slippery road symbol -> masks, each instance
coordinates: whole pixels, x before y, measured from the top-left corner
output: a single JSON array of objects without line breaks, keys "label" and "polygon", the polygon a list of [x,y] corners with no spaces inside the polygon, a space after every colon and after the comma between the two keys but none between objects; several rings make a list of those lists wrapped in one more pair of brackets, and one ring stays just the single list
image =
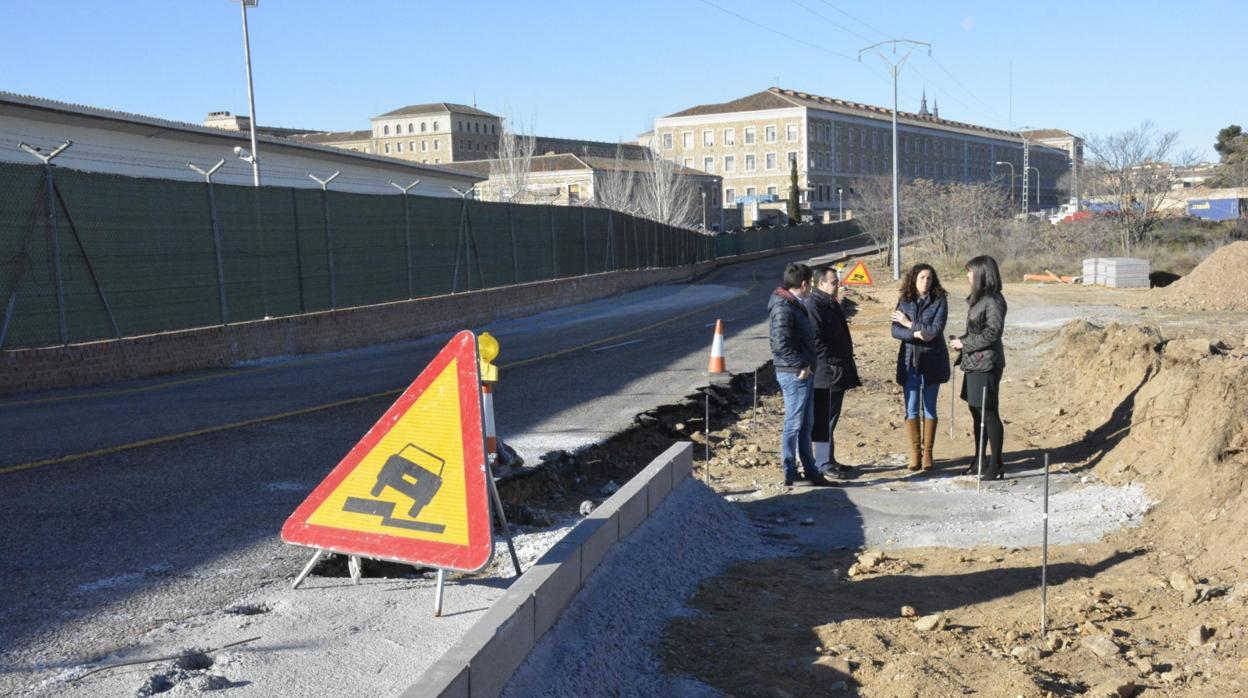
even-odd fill
[{"label": "slippery road symbol", "polygon": [[408,518],[399,519],[393,516],[396,503],[384,500],[348,497],[343,506],[345,512],[381,517],[381,525],[440,534],[446,529],[444,525],[415,521],[422,509],[432,501],[443,484],[442,476],[445,460],[414,444],[409,444],[405,448],[389,457],[379,471],[371,491],[372,497],[377,497],[388,487],[413,500],[407,514]]}]

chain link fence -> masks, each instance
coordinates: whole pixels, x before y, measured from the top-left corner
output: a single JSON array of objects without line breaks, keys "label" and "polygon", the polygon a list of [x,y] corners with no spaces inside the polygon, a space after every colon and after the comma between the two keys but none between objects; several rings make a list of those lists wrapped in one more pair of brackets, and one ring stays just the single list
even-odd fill
[{"label": "chain link fence", "polygon": [[116,176],[34,165],[0,162],[0,348],[47,346],[284,316],[611,271],[688,265],[720,257],[843,238],[854,230],[846,225],[803,226],[711,236],[608,210],[584,207],[521,205],[417,196],[356,194],[300,188],[250,187]]}]

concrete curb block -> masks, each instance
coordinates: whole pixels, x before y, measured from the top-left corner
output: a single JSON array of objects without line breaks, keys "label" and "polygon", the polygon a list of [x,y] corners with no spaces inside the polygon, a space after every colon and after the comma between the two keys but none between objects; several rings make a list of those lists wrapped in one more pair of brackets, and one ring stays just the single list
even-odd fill
[{"label": "concrete curb block", "polygon": [[542,636],[554,624],[612,545],[625,538],[662,504],[663,499],[692,472],[693,443],[679,442],[670,447],[578,524],[517,579],[477,622],[403,694],[403,698],[493,698],[501,693],[508,680]]}]

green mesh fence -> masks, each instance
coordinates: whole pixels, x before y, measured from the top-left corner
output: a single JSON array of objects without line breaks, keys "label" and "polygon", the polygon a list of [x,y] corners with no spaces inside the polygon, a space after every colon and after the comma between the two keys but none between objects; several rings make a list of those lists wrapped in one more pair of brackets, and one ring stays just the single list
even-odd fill
[{"label": "green mesh fence", "polygon": [[584,207],[518,205],[398,195],[363,195],[313,189],[257,188],[104,175],[52,168],[51,187],[45,167],[0,162],[0,348],[45,346],[222,324],[612,271],[687,265],[716,258],[844,238],[857,232],[853,224],[812,225],[711,236],[608,210]]}]

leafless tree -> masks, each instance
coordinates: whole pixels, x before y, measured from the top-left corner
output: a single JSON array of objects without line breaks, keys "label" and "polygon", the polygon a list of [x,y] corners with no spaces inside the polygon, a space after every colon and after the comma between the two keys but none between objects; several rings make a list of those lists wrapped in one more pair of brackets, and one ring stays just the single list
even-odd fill
[{"label": "leafless tree", "polygon": [[1174,189],[1179,173],[1174,165],[1188,165],[1196,160],[1192,154],[1175,155],[1179,135],[1177,131],[1160,132],[1151,121],[1145,121],[1139,126],[1130,130],[1108,135],[1090,137],[1086,141],[1086,150],[1090,155],[1081,184],[1086,191],[1108,201],[1114,208],[1119,231],[1119,243],[1123,253],[1129,255],[1137,244],[1151,238],[1166,203],[1177,196]]},{"label": "leafless tree", "polygon": [[618,145],[610,169],[599,173],[595,178],[592,197],[587,204],[631,214],[639,213],[636,197],[638,174],[624,155],[622,147]]},{"label": "leafless tree", "polygon": [[907,232],[919,236],[922,244],[947,265],[955,260],[966,258],[975,250],[983,248],[989,236],[999,236],[1011,208],[1008,196],[1001,188],[987,183],[951,183],[921,179],[905,184],[902,193],[903,215]]},{"label": "leafless tree", "polygon": [[885,255],[887,264],[891,262],[892,216],[892,185],[890,177],[866,177],[855,181],[852,187],[852,205],[854,219],[876,248],[878,254]]},{"label": "leafless tree", "polygon": [[516,120],[509,118],[502,120],[497,157],[489,159],[491,185],[498,200],[506,202],[523,202],[529,194],[529,185],[535,142],[534,136],[521,134],[523,124]]},{"label": "leafless tree", "polygon": [[683,172],[677,164],[652,152],[643,160],[643,168],[636,186],[638,206],[643,216],[667,225],[691,228],[700,220],[700,199],[698,187],[694,179]]}]

